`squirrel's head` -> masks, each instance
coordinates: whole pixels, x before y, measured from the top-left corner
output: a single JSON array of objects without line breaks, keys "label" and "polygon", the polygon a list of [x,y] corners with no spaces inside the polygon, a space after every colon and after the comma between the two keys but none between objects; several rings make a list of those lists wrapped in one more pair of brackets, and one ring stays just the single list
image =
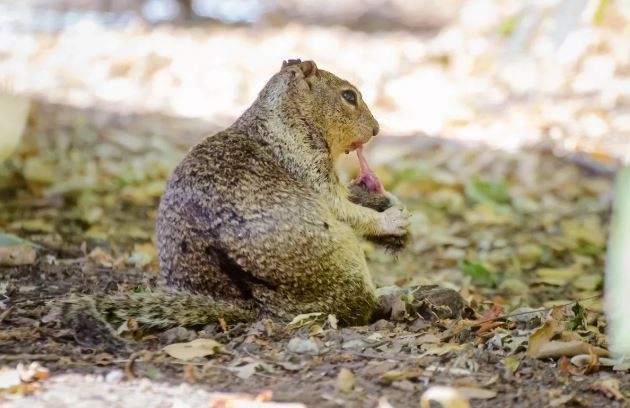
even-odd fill
[{"label": "squirrel's head", "polygon": [[350,151],[367,142],[379,132],[379,125],[362,98],[361,94],[355,86],[327,71],[319,69],[313,61],[302,61],[298,59],[284,62],[281,71],[273,78],[279,82],[287,85],[283,90],[281,105],[283,109],[289,109],[297,113],[307,126],[316,126],[325,139],[333,159],[338,157],[341,153]]}]

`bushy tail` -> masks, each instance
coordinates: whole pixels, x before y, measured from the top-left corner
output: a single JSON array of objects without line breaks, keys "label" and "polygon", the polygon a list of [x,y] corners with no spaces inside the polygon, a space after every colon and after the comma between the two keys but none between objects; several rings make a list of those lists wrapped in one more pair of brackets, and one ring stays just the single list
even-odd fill
[{"label": "bushy tail", "polygon": [[122,348],[129,348],[129,343],[118,335],[116,328],[129,319],[133,319],[145,329],[165,329],[178,326],[191,327],[201,327],[223,319],[228,323],[252,321],[258,316],[257,311],[229,303],[214,300],[208,296],[179,292],[155,291],[151,292],[120,294],[90,295],[72,296],[61,301],[57,306],[54,319],[59,319],[64,326],[73,330],[76,340],[83,345],[118,351]]},{"label": "bushy tail", "polygon": [[192,327],[199,327],[216,322],[221,318],[229,323],[255,320],[256,312],[233,304],[214,300],[206,295],[191,294],[184,292],[171,292],[157,291],[137,293],[102,295],[92,297],[95,309],[107,320],[114,323],[121,323],[129,319],[133,319],[146,328],[164,329],[177,326]]}]

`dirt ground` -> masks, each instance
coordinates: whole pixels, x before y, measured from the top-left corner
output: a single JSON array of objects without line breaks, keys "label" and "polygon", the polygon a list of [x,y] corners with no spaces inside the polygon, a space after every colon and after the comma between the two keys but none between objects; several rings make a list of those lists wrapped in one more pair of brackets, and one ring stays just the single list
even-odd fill
[{"label": "dirt ground", "polygon": [[[133,352],[108,353],[77,344],[73,332],[50,319],[50,301],[70,294],[142,290],[160,285],[154,245],[154,222],[157,202],[169,173],[190,144],[214,129],[207,123],[155,115],[127,116],[42,103],[35,104],[20,154],[3,167],[0,176],[0,230],[24,238],[37,245],[35,262],[20,266],[0,266],[0,367],[10,370],[20,363],[39,362],[50,371],[50,379],[37,382],[38,387],[8,390],[0,384],[0,405],[8,407],[104,406],[204,406],[209,391],[257,393],[271,389],[274,401],[302,402],[311,407],[369,407],[384,406],[383,397],[394,407],[418,406],[420,395],[430,385],[450,385],[468,392],[474,407],[506,406],[529,407],[551,406],[626,407],[630,384],[627,364],[615,367],[595,355],[602,349],[605,355],[605,321],[601,313],[601,286],[612,189],[611,177],[556,158],[541,148],[515,153],[418,138],[376,141],[369,154],[384,185],[402,198],[413,213],[413,243],[397,257],[365,245],[371,269],[379,285],[437,284],[457,289],[478,315],[469,319],[428,321],[410,315],[398,322],[380,321],[368,327],[337,328],[331,319],[307,321],[302,328],[270,321],[224,327],[217,323],[197,332],[180,328],[144,336]],[[164,345],[211,337],[224,347],[220,352],[185,362],[160,351]],[[536,356],[533,344],[549,344],[554,340],[564,344],[573,341],[585,346],[577,354],[561,347],[547,357]],[[340,170],[346,177],[356,170],[353,158],[345,159]],[[545,320],[555,331],[545,338],[539,329]],[[503,315],[540,307],[550,309],[509,317]],[[576,309],[575,300],[584,299]]]}]

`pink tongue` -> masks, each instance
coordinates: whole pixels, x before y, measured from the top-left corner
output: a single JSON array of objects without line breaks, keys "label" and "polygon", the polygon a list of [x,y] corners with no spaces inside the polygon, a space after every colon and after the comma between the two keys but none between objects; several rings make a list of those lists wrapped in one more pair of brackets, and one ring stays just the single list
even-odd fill
[{"label": "pink tongue", "polygon": [[369,167],[365,158],[363,154],[363,147],[359,146],[356,150],[359,161],[360,169],[360,173],[359,177],[353,180],[352,185],[361,185],[370,191],[377,193],[383,193],[383,187],[380,181],[377,177],[372,171]]}]

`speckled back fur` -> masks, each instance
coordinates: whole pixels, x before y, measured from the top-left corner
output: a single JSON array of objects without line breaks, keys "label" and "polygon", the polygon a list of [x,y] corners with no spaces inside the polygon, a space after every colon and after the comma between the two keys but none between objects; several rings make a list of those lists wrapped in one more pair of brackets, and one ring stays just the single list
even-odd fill
[{"label": "speckled back fur", "polygon": [[358,238],[352,228],[334,217],[322,192],[339,182],[333,168],[334,138],[342,138],[354,128],[376,123],[366,106],[354,117],[348,117],[329,101],[316,98],[337,97],[340,88],[348,83],[321,69],[317,80],[329,85],[330,95],[320,84],[314,100],[300,75],[300,63],[287,64],[268,83],[252,106],[228,129],[205,139],[190,151],[172,174],[159,208],[157,226],[158,246],[161,270],[168,286],[183,291],[208,295],[212,299],[269,315],[288,318],[300,313],[316,312],[333,313],[345,324],[365,324],[379,307]]}]

